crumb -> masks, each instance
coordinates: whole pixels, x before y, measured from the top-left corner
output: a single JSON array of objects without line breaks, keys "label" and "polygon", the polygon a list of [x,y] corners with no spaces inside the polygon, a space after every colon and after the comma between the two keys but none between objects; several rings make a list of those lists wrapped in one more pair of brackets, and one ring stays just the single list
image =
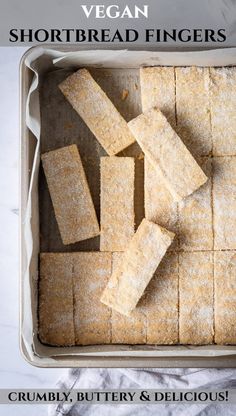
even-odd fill
[{"label": "crumb", "polygon": [[121,97],[122,101],[126,100],[129,94],[129,91],[127,89],[123,89]]},{"label": "crumb", "polygon": [[142,153],[140,153],[137,157],[138,160],[143,160],[144,158],[144,154]]},{"label": "crumb", "polygon": [[64,124],[64,129],[70,129],[74,127],[74,123],[72,123],[68,122]]}]

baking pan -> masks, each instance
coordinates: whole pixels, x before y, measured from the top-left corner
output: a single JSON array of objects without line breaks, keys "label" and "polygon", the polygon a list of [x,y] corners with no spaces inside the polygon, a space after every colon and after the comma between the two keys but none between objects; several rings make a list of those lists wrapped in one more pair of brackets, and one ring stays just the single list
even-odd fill
[{"label": "baking pan", "polygon": [[[105,87],[106,79],[111,79],[118,84],[117,95],[122,88],[132,89],[138,81],[138,68],[142,65],[177,65],[224,66],[236,64],[236,53],[234,48],[229,49],[192,52],[165,52],[151,51],[108,49],[99,50],[85,47],[55,48],[46,45],[29,49],[21,60],[20,71],[20,118],[21,122],[20,145],[20,293],[21,300],[20,323],[20,345],[23,356],[31,364],[42,367],[234,367],[236,363],[236,346],[221,346],[217,345],[201,346],[107,345],[67,347],[52,347],[41,344],[37,335],[37,301],[38,257],[39,251],[67,251],[71,248],[62,246],[53,216],[47,189],[40,173],[39,152],[70,144],[73,137],[74,119],[69,127],[62,126],[59,117],[57,125],[51,127],[51,131],[44,123],[43,110],[41,114],[42,118],[40,123],[39,91],[45,102],[50,98],[49,109],[53,107],[56,96],[50,97],[49,81],[52,83],[64,78],[74,68],[87,66]],[[117,97],[119,110],[128,120],[141,113],[139,92],[137,88],[132,102],[119,100],[119,94]],[[95,238],[90,247],[84,241],[73,246],[73,250],[98,250],[98,242]],[[89,162],[88,160],[87,173],[95,203],[99,200],[99,194],[89,174]],[[47,232],[47,222],[52,224],[54,239],[49,239]],[[143,213],[137,198],[137,224],[141,218]],[[136,181],[143,182],[141,159]],[[138,147],[134,145],[129,150],[129,156],[137,155]],[[63,132],[64,141],[57,142],[62,127],[67,129],[68,133]],[[50,212],[47,219],[42,212],[42,201],[44,201],[44,211]],[[96,149],[99,155],[103,154],[103,149]],[[42,140],[40,146],[38,139],[41,135]],[[42,139],[47,135],[49,142]],[[114,93],[114,92],[107,90],[108,95]]]}]

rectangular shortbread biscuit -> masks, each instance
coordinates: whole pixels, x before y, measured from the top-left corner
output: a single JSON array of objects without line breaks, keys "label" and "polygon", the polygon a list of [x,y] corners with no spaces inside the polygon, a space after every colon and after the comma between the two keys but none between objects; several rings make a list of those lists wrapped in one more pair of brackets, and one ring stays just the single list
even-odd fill
[{"label": "rectangular shortbread biscuit", "polygon": [[112,261],[111,257],[111,253],[87,252],[78,252],[73,254],[74,262],[73,274],[74,296],[74,314],[75,340],[77,345],[104,344],[111,343],[111,312],[109,308],[100,302],[100,297],[111,275],[111,265]]},{"label": "rectangular shortbread biscuit", "polygon": [[[112,310],[112,344],[146,344],[146,326],[145,303],[145,294],[139,301],[137,306],[128,317],[119,313],[118,311]],[[124,254],[122,253],[113,253],[112,258],[112,273],[119,269],[122,263]]]},{"label": "rectangular shortbread biscuit", "polygon": [[177,130],[178,134],[192,154],[199,156],[209,155],[212,150],[211,124],[210,111],[209,82],[209,68],[192,67],[180,68],[181,67],[175,69],[176,75],[176,104]]},{"label": "rectangular shortbread biscuit", "polygon": [[216,158],[213,158],[213,202],[214,228],[214,250],[227,249],[236,249],[236,230],[235,226],[236,222],[236,157],[220,157]]},{"label": "rectangular shortbread biscuit", "polygon": [[99,234],[99,227],[92,199],[79,153],[76,145],[72,145],[53,151],[42,154],[42,161],[57,221],[63,244],[69,244],[95,237]]},{"label": "rectangular shortbread biscuit", "polygon": [[136,306],[144,291],[166,251],[173,241],[174,234],[161,227],[156,224],[145,219],[143,219],[137,230],[124,253],[123,261],[119,268],[114,271],[105,289],[101,298],[102,302],[123,314],[129,316],[132,311]]},{"label": "rectangular shortbread biscuit", "polygon": [[146,308],[145,310],[147,318],[147,344],[174,344],[178,343],[178,254],[169,252],[163,259],[155,273],[147,288],[146,296],[145,300],[146,304]]},{"label": "rectangular shortbread biscuit", "polygon": [[75,339],[73,317],[73,290],[72,277],[73,259],[71,254],[57,253],[42,253],[40,257],[39,299],[39,337],[42,342],[50,345],[59,346],[69,346],[75,344]]},{"label": "rectangular shortbread biscuit", "polygon": [[192,193],[207,181],[206,176],[179,137],[172,128],[163,114],[156,108],[148,112],[140,115],[128,123],[131,130],[146,156],[153,165],[162,176],[168,189],[176,200],[180,200]]},{"label": "rectangular shortbread biscuit", "polygon": [[173,198],[166,186],[164,181],[162,175],[158,173],[150,161],[145,157],[144,172],[144,192],[145,214],[145,218],[175,232],[177,230],[178,214],[178,204]]},{"label": "rectangular shortbread biscuit", "polygon": [[124,251],[134,233],[134,158],[128,157],[117,157],[101,157],[101,225],[100,248],[101,251]]},{"label": "rectangular shortbread biscuit", "polygon": [[179,338],[180,344],[211,344],[213,341],[213,252],[186,252],[184,253],[179,253]]},{"label": "rectangular shortbread biscuit", "polygon": [[235,92],[236,86],[236,72],[235,67],[229,67],[227,68],[210,68],[211,90],[211,114],[212,126],[213,148],[213,155],[236,155],[236,96]]},{"label": "rectangular shortbread biscuit", "polygon": [[156,106],[165,115],[172,127],[174,127],[176,123],[175,116],[175,69],[172,67],[163,67],[151,67],[141,68],[140,71],[141,98],[142,104],[142,111],[145,112]]},{"label": "rectangular shortbread biscuit", "polygon": [[236,324],[235,326],[236,318],[236,252],[219,251],[214,253],[214,259],[215,269],[214,273],[215,287],[215,342],[218,344],[236,344]]},{"label": "rectangular shortbread biscuit", "polygon": [[81,69],[64,80],[59,86],[59,88],[78,114],[79,114],[103,147],[110,156],[118,153],[136,141],[135,139],[129,130],[125,121],[111,101],[86,69]]},{"label": "rectangular shortbread biscuit", "polygon": [[198,160],[199,164],[207,175],[209,179],[202,187],[179,203],[179,215],[178,228],[179,246],[180,250],[213,250],[213,226],[212,203],[211,199],[212,187],[212,159],[205,157]]}]

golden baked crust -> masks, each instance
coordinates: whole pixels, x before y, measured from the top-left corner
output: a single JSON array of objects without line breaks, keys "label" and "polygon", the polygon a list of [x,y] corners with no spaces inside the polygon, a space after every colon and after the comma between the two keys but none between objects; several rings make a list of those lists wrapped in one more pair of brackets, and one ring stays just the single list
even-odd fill
[{"label": "golden baked crust", "polygon": [[72,275],[72,264],[73,262],[71,253],[42,253],[40,257],[39,299],[39,337],[42,342],[50,345],[59,346],[67,346],[74,345],[75,341],[73,318],[73,298]]},{"label": "golden baked crust", "polygon": [[100,234],[99,227],[93,203],[87,181],[80,156],[76,145],[72,145],[53,151],[42,154],[42,161],[52,201],[63,244],[69,244],[94,237]]},{"label": "golden baked crust", "polygon": [[101,225],[100,248],[101,251],[124,251],[128,244],[134,233],[134,159],[130,157],[112,157],[101,157]]},{"label": "golden baked crust", "polygon": [[111,270],[112,258],[110,253],[88,252],[79,252],[71,254],[73,257],[73,276],[74,298],[74,313],[75,341],[76,345],[107,344],[111,343],[111,312],[109,308],[100,302],[100,297],[111,275]]},{"label": "golden baked crust", "polygon": [[213,148],[213,154],[221,156],[226,155],[236,155],[236,114],[235,110],[236,106],[236,96],[235,92],[236,86],[236,74],[235,67],[228,67],[226,68],[210,68],[210,76],[211,82],[210,86],[211,92],[211,112],[212,126]]},{"label": "golden baked crust", "polygon": [[142,104],[142,108],[143,112],[146,112],[152,108],[157,107],[166,117],[173,128],[174,128],[176,123],[175,114],[175,71],[174,67],[146,67],[140,69],[141,98]]},{"label": "golden baked crust", "polygon": [[104,92],[92,77],[87,69],[81,69],[69,76],[69,77],[59,85],[59,88],[78,114],[80,115],[97,139],[110,156],[115,155],[136,141],[135,139],[129,130],[126,122],[113,104]]},{"label": "golden baked crust", "polygon": [[171,127],[164,115],[155,107],[148,112],[139,116],[128,123],[131,130],[146,156],[153,165],[159,174],[161,174],[168,189],[174,198],[178,201],[191,194],[208,180],[206,176],[179,137]]},{"label": "golden baked crust", "polygon": [[192,67],[178,68],[175,69],[176,77],[176,106],[177,128],[177,132],[189,150],[193,155],[200,156],[210,155],[212,149],[212,140],[211,125],[210,108],[209,85],[209,68]]},{"label": "golden baked crust", "polygon": [[[173,198],[166,186],[161,174],[159,174],[148,159],[149,158],[145,157],[144,166],[144,196],[145,214],[145,218],[158,224],[176,233],[178,232],[178,204]],[[171,246],[171,250],[177,248],[177,244],[178,240],[176,238]]]},{"label": "golden baked crust", "polygon": [[147,318],[147,344],[174,344],[178,343],[178,254],[168,252],[161,262],[149,284],[147,287],[145,299],[145,311]]},{"label": "golden baked crust", "polygon": [[214,280],[213,271],[213,252],[202,252],[191,252],[179,253],[179,340],[181,344],[209,344],[213,343],[213,321],[214,317],[213,304],[213,284]]},{"label": "golden baked crust", "polygon": [[132,311],[136,306],[144,291],[167,249],[173,241],[174,234],[157,225],[145,219],[141,223],[125,251],[123,261],[119,268],[114,271],[101,297],[101,301],[107,305],[113,308],[122,314],[129,316]]},{"label": "golden baked crust", "polygon": [[214,276],[215,286],[215,342],[218,344],[236,344],[236,327],[235,322],[236,312],[235,314],[236,306],[236,251],[226,252],[224,251],[214,252],[215,266]]},{"label": "golden baked crust", "polygon": [[236,219],[235,215],[236,211],[236,190],[235,186],[236,170],[236,157],[221,157],[217,158],[213,158],[213,201],[214,223],[214,250],[225,249],[236,249],[236,232],[235,227]]},{"label": "golden baked crust", "polygon": [[199,158],[198,163],[207,175],[209,179],[206,183],[192,194],[179,203],[178,226],[179,248],[181,250],[213,250],[213,226],[212,203],[212,159],[207,157],[204,158]]},{"label": "golden baked crust", "polygon": [[[131,313],[128,317],[114,310],[111,310],[112,316],[112,344],[146,344],[146,309],[145,296],[146,295],[142,296],[135,309]],[[122,253],[113,253],[112,258],[112,273],[113,273],[120,268],[122,263],[124,254]]]}]

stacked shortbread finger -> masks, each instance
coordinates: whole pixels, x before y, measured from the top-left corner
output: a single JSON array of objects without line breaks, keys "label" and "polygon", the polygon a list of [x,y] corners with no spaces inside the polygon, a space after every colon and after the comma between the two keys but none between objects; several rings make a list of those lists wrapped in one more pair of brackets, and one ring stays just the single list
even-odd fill
[{"label": "stacked shortbread finger", "polygon": [[[99,226],[81,157],[81,149],[74,145],[45,153],[42,159],[55,214],[63,243],[70,244],[100,236],[100,252],[42,253],[40,261],[39,304],[39,335],[42,342],[57,346],[119,343],[136,344],[190,344],[235,343],[236,339],[233,330],[236,314],[230,313],[234,304],[234,256],[235,242],[232,230],[235,216],[227,214],[225,195],[234,204],[234,159],[229,151],[226,158],[220,154],[214,159],[215,152],[226,151],[227,132],[223,141],[218,133],[218,115],[223,109],[217,107],[217,97],[222,84],[229,97],[229,85],[236,78],[232,69],[184,68],[141,68],[140,77],[143,114],[127,123],[87,70],[83,69],[68,77],[60,86],[62,92],[87,125],[108,154],[100,160],[101,183],[100,222]],[[144,189],[145,217],[140,225],[135,224],[135,158],[116,154],[137,141],[143,151],[145,164]],[[230,281],[225,298],[220,295],[225,266],[228,271],[227,277]],[[236,147],[232,136],[234,132],[226,114],[224,122],[228,122],[229,146],[232,151]],[[233,118],[234,103],[232,99],[229,106],[229,115]],[[232,174],[229,178],[224,171],[230,165]],[[215,267],[218,260],[223,266]]]}]

